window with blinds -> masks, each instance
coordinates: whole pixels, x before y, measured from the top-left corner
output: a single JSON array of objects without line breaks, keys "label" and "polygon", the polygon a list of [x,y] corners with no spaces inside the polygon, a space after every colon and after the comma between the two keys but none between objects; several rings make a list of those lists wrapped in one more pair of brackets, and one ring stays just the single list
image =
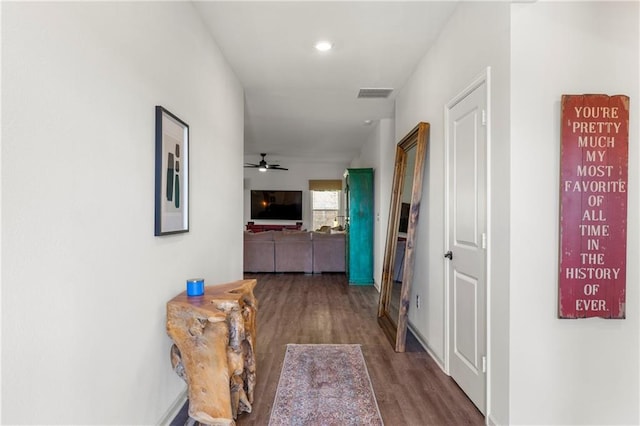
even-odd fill
[{"label": "window with blinds", "polygon": [[311,196],[312,210],[312,230],[320,230],[323,226],[333,228],[341,225],[340,220],[340,205],[342,186],[342,180],[309,180],[309,188]]}]

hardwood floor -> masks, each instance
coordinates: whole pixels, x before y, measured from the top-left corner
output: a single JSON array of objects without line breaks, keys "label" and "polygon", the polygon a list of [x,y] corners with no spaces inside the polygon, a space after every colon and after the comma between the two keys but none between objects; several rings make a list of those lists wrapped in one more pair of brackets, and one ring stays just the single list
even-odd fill
[{"label": "hardwood floor", "polygon": [[257,334],[257,380],[252,413],[239,415],[237,425],[268,425],[287,343],[327,343],[360,344],[365,359],[381,414],[386,425],[484,425],[484,418],[451,378],[445,375],[413,337],[409,336],[406,353],[396,353],[376,322],[378,293],[373,286],[349,286],[344,274],[305,275],[301,274],[248,274],[244,278],[256,278],[258,282],[255,291],[258,301]]}]

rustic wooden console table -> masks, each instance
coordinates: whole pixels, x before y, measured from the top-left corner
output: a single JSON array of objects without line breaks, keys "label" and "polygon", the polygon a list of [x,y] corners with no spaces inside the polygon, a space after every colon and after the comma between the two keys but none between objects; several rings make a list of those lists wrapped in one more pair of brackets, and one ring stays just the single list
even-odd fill
[{"label": "rustic wooden console table", "polygon": [[238,281],[222,285],[206,286],[204,295],[194,297],[181,293],[167,303],[167,333],[174,342],[171,351],[171,360],[174,371],[188,383],[189,417],[201,423],[211,425],[233,425],[238,414],[251,411],[256,374],[255,350],[257,302],[253,293],[256,279]]}]

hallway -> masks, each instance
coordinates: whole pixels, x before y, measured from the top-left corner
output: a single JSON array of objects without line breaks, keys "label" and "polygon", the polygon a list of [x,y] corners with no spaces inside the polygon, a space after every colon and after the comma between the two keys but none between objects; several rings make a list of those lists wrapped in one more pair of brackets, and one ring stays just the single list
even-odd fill
[{"label": "hallway", "polygon": [[407,353],[395,354],[376,320],[378,293],[373,286],[348,286],[344,274],[309,275],[297,274],[255,274],[244,277],[258,279],[255,294],[258,299],[257,380],[253,413],[238,418],[237,425],[267,425],[281,370],[286,343],[322,343],[361,344],[365,359],[382,417],[386,425],[439,425],[484,424],[484,418],[453,381],[446,376],[411,335],[407,344]]}]

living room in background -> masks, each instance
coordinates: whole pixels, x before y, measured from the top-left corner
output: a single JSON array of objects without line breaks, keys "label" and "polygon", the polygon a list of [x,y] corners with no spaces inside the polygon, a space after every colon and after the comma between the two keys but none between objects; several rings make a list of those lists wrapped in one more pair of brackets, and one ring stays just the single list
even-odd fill
[{"label": "living room in background", "polygon": [[312,229],[315,230],[337,228],[344,226],[343,222],[344,216],[340,214],[341,205],[340,205],[342,190],[342,180],[310,180],[309,185],[312,215]]}]

